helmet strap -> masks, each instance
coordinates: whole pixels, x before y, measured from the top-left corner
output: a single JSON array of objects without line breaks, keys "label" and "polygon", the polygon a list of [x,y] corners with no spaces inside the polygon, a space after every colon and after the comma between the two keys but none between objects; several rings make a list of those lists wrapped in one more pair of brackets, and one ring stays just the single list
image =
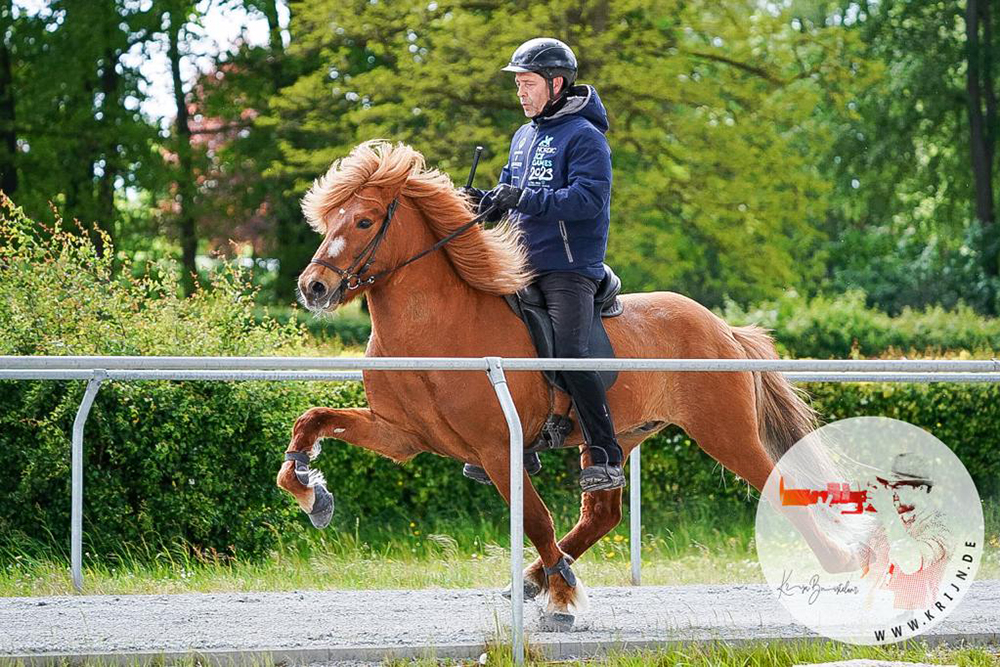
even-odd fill
[{"label": "helmet strap", "polygon": [[558,96],[555,94],[553,81],[555,77],[544,77],[546,81],[548,93],[548,99],[539,114],[534,117],[535,118],[543,117],[550,110],[552,106],[568,93],[568,87],[566,84],[567,80],[565,76],[560,75],[563,80],[563,84]]}]

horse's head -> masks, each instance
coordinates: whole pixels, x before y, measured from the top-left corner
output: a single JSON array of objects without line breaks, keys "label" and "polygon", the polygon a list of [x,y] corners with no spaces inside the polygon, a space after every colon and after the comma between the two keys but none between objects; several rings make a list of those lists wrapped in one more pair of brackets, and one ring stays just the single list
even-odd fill
[{"label": "horse's head", "polygon": [[526,251],[520,242],[517,227],[506,224],[487,230],[475,225],[468,200],[457,193],[448,175],[434,169],[426,170],[423,155],[405,144],[373,140],[357,145],[349,155],[337,161],[314,183],[302,201],[302,210],[311,227],[324,236],[322,242],[297,282],[301,302],[313,312],[330,311],[366,290],[375,281],[434,250],[435,241],[443,242],[442,251],[448,254],[454,270],[469,285],[490,294],[512,294],[531,280]]},{"label": "horse's head", "polygon": [[392,222],[400,217],[398,198],[385,188],[367,187],[337,205],[316,209],[317,189],[323,185],[323,179],[318,179],[302,204],[311,225],[324,236],[309,264],[299,277],[298,286],[300,297],[305,306],[315,312],[332,310],[359,294],[368,286],[373,275],[388,268],[393,258],[393,251],[385,241]]}]

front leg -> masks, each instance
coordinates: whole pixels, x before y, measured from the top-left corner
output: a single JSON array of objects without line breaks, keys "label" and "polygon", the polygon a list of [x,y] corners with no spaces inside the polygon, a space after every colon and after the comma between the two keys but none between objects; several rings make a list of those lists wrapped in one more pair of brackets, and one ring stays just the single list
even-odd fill
[{"label": "front leg", "polygon": [[321,473],[309,469],[308,462],[320,454],[319,440],[325,437],[333,437],[373,451],[401,463],[412,458],[423,449],[413,436],[379,417],[366,408],[333,409],[329,408],[312,408],[301,415],[294,425],[290,444],[286,452],[287,460],[282,465],[277,476],[277,485],[292,495],[317,528],[325,528],[332,517],[333,502]]}]

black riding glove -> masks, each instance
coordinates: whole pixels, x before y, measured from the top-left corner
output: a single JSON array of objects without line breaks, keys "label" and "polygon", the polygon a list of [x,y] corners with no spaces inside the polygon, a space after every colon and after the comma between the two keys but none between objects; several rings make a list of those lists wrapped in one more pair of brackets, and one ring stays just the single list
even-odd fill
[{"label": "black riding glove", "polygon": [[516,208],[524,190],[509,184],[500,184],[488,193],[490,200],[499,210],[504,211]]}]

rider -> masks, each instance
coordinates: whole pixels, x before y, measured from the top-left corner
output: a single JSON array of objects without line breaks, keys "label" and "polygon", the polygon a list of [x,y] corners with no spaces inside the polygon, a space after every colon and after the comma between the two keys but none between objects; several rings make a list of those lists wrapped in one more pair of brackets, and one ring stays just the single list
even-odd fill
[{"label": "rider", "polygon": [[[525,115],[532,121],[521,126],[512,139],[508,161],[501,171],[500,184],[488,192],[469,187],[463,190],[484,211],[492,204],[496,205],[495,220],[509,211],[521,228],[538,285],[544,295],[554,330],[555,357],[588,358],[595,293],[603,276],[610,217],[611,152],[604,134],[608,128],[607,114],[594,87],[574,84],[577,73],[577,58],[566,44],[553,38],[535,38],[520,45],[503,71],[514,72],[517,94]],[[563,372],[591,458],[591,464],[580,472],[580,485],[585,492],[624,487],[623,452],[617,441],[602,381],[597,371]],[[541,464],[526,457],[528,472],[537,471]]]}]

